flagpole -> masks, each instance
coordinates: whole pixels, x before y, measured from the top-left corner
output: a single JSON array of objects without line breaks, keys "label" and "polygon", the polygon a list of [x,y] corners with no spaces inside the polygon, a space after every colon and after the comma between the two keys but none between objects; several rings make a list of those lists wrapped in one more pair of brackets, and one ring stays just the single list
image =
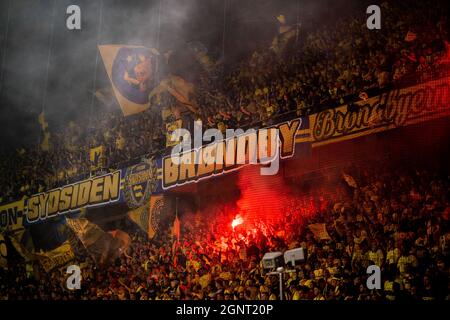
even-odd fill
[{"label": "flagpole", "polygon": [[225,61],[225,44],[226,30],[226,26],[227,4],[227,0],[225,0],[224,3],[223,21],[223,29],[222,46],[222,57]]},{"label": "flagpole", "polygon": [[[97,74],[99,55],[99,51],[98,47],[101,37],[102,26],[103,12],[103,0],[100,0],[99,16],[99,20],[97,33],[96,46],[95,51],[96,49],[96,54],[94,70],[94,74],[92,88],[92,92],[90,104],[89,115],[89,119],[88,121],[89,127],[88,129],[90,133],[92,133],[91,131],[92,115],[94,103],[95,99],[94,100],[96,89]],[[89,176],[92,176],[92,172],[89,168]],[[92,145],[90,141],[89,146],[89,151],[92,147]],[[89,157],[89,153],[88,156],[88,162],[90,161]]]},{"label": "flagpole", "polygon": [[296,21],[296,45],[298,45],[299,31],[299,14],[300,6],[300,2],[301,1],[297,0]]},{"label": "flagpole", "polygon": [[[158,9],[158,24],[157,31],[156,48],[158,51],[161,56],[160,40],[161,32],[161,18],[162,4],[163,0],[159,0]],[[160,81],[160,68],[159,63],[160,65],[160,58],[156,59],[156,75],[157,83],[161,82]]]},{"label": "flagpole", "polygon": [[[44,86],[42,102],[41,109],[41,113],[43,113],[44,115],[47,96],[47,90],[48,86],[49,72],[51,57],[53,44],[54,30],[54,18],[55,14],[56,0],[54,0],[53,3],[51,16],[50,27],[50,35],[48,52],[47,57],[46,73],[45,75]],[[38,139],[39,137],[38,145],[40,145],[41,141],[41,134],[39,134]]]},{"label": "flagpole", "polygon": [[6,62],[7,54],[7,45],[9,32],[9,28],[11,12],[11,4],[12,0],[9,0],[8,4],[7,19],[5,34],[4,39],[3,54],[2,56],[0,80],[0,100],[2,96],[3,89],[4,83],[3,85],[4,75],[5,74],[4,70]]}]

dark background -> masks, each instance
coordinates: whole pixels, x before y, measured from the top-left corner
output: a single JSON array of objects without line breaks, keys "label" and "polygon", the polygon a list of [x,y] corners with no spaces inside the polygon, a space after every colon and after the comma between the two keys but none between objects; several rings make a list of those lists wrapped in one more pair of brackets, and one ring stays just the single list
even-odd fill
[{"label": "dark background", "polygon": [[[162,53],[172,49],[175,53],[173,63],[178,73],[188,76],[195,71],[185,55],[187,41],[200,41],[207,47],[209,55],[224,61],[225,70],[230,68],[258,48],[269,47],[278,27],[276,16],[284,13],[288,23],[302,22],[301,37],[325,22],[339,18],[341,14],[356,10],[366,17],[365,6],[359,1],[345,0],[286,0],[280,1],[266,0],[60,0],[0,0],[0,133],[1,149],[33,144],[39,142],[40,128],[36,117],[44,110],[52,132],[72,120],[88,119],[89,115],[96,111],[99,102],[92,96],[96,89],[109,87],[109,81],[97,49],[97,44],[120,44],[139,45],[158,48]],[[71,3],[81,7],[82,30],[67,30],[66,25],[66,9]]]}]

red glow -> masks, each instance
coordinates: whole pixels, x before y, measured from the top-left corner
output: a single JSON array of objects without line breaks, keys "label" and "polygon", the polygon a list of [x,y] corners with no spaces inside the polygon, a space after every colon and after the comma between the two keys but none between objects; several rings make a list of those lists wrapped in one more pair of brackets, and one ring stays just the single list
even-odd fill
[{"label": "red glow", "polygon": [[256,225],[260,229],[260,224],[272,225],[281,221],[281,217],[284,216],[286,205],[289,201],[290,195],[290,190],[285,183],[281,175],[266,176],[260,175],[260,168],[257,166],[243,168],[239,173],[238,186],[240,190],[240,197],[236,204],[239,211],[245,220],[245,228],[251,228]]},{"label": "red glow", "polygon": [[241,225],[243,222],[243,220],[241,216],[239,215],[237,215],[233,220],[231,224],[233,229],[234,230],[236,226]]},{"label": "red glow", "polygon": [[[293,190],[289,182],[281,174],[270,176],[261,176],[258,166],[249,166],[239,171],[235,187],[239,188],[238,197],[229,197],[228,201],[212,201],[196,212],[184,213],[182,219],[182,224],[195,230],[208,229],[214,237],[205,241],[218,243],[222,250],[233,244],[229,241],[249,243],[255,239],[263,237],[270,239],[274,237],[287,241],[291,241],[290,234],[295,234],[293,230],[299,230],[304,222],[304,218],[310,217],[321,209],[326,208],[327,202],[324,198],[316,203],[311,194],[300,193],[299,190]],[[316,192],[324,196],[325,192],[317,188]]]}]

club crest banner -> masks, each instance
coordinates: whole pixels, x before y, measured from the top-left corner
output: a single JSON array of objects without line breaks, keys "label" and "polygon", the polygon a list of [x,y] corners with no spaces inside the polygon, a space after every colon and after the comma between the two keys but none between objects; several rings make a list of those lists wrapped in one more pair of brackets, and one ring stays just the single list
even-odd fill
[{"label": "club crest banner", "polygon": [[109,45],[99,45],[100,53],[115,95],[124,115],[126,116],[141,112],[150,107],[149,95],[156,84],[157,62],[157,58],[159,54],[157,50],[139,46]]}]

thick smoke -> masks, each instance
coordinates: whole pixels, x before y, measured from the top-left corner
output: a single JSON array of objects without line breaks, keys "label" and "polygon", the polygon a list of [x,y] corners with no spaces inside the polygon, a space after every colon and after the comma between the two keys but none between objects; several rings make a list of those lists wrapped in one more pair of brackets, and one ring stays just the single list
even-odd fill
[{"label": "thick smoke", "polygon": [[[299,20],[305,21],[305,28],[315,28],[312,24],[308,27],[308,17],[315,16],[318,22],[325,13],[335,13],[335,4],[349,1],[314,1],[292,0],[281,1],[261,0],[188,0],[46,0],[38,1],[16,0],[0,1],[0,55],[2,66],[0,90],[1,134],[3,144],[14,146],[25,143],[35,143],[39,136],[38,114],[45,109],[51,131],[73,120],[88,124],[91,113],[99,112],[101,104],[92,97],[96,89],[109,87],[109,82],[97,49],[97,44],[132,44],[158,48],[161,52],[174,51],[175,72],[187,77],[194,72],[189,62],[187,43],[195,41],[203,43],[210,54],[223,61],[227,67],[238,62],[255,49],[268,46],[277,29],[276,15],[284,14],[290,24]],[[66,28],[66,8],[73,4],[81,6],[82,30],[71,31]]]},{"label": "thick smoke", "polygon": [[267,223],[277,223],[286,211],[291,199],[291,194],[289,186],[285,182],[281,175],[270,176],[260,175],[260,168],[257,166],[250,166],[240,170],[237,185],[240,191],[240,197],[237,203],[238,212],[242,215],[245,221],[248,225],[252,225],[256,222],[261,221]]}]

